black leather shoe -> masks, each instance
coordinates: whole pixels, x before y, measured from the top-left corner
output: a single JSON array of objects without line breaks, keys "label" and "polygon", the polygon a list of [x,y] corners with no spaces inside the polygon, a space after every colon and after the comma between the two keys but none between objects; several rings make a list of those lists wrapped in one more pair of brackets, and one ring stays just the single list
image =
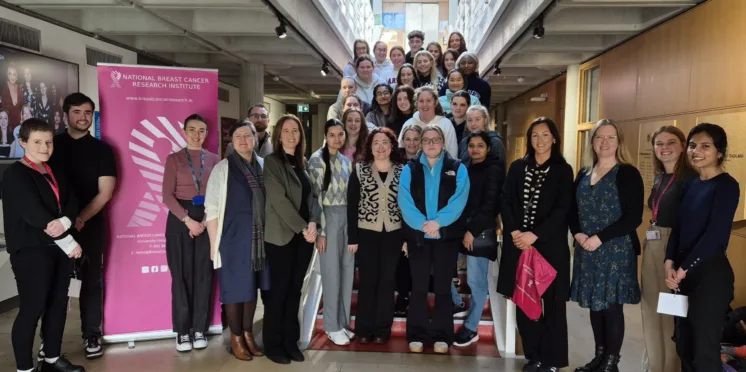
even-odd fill
[{"label": "black leather shoe", "polygon": [[528,361],[522,368],[522,372],[537,372],[541,364],[539,361],[529,360]]},{"label": "black leather shoe", "polygon": [[289,350],[288,353],[290,360],[297,362],[304,362],[305,360],[304,355],[296,348],[297,349]]},{"label": "black leather shoe", "polygon": [[291,360],[288,356],[283,353],[265,353],[266,357],[271,361],[277,364],[290,364]]},{"label": "black leather shoe", "polygon": [[42,372],[85,372],[85,368],[73,364],[63,357],[59,357],[57,361],[52,364],[44,362],[41,363],[41,367],[39,370]]}]

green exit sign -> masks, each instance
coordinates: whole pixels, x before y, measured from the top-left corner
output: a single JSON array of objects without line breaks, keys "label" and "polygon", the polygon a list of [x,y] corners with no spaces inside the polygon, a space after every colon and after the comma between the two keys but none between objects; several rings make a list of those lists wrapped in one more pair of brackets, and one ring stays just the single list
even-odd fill
[{"label": "green exit sign", "polygon": [[297,112],[302,113],[308,113],[309,111],[309,105],[307,104],[298,104]]}]

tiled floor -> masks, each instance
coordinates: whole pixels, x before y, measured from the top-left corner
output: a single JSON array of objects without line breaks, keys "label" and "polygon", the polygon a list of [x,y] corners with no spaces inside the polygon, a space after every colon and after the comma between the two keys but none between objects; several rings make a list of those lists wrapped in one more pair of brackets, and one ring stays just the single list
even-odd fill
[{"label": "tiled floor", "polygon": [[[88,372],[227,372],[252,370],[257,371],[352,372],[382,371],[389,372],[409,372],[472,371],[483,370],[511,372],[518,371],[524,362],[520,359],[381,353],[374,353],[335,351],[306,351],[306,363],[295,363],[288,366],[279,366],[270,362],[265,358],[258,358],[251,362],[241,362],[226,353],[222,345],[222,336],[213,337],[207,350],[185,354],[175,352],[173,340],[155,341],[137,343],[135,349],[128,349],[126,345],[108,345],[104,358],[91,362],[85,361],[79,336],[79,323],[77,309],[69,314],[63,348],[70,360],[85,365]],[[592,356],[593,343],[588,311],[581,309],[571,302],[568,307],[570,362],[573,367],[583,364]],[[620,372],[639,372],[643,348],[639,306],[626,306],[626,335]],[[10,334],[16,311],[0,314],[0,371],[15,371],[15,365],[10,338]],[[262,312],[259,308],[256,316],[261,316]]]}]

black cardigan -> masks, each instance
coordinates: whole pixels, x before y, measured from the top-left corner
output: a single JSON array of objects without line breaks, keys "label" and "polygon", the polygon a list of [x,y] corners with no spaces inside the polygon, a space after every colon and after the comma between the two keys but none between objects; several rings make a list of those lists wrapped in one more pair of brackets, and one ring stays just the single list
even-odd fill
[{"label": "black cardigan", "polygon": [[60,187],[60,200],[63,212],[58,213],[57,200],[44,175],[24,165],[19,161],[10,165],[3,175],[2,188],[4,227],[8,253],[12,254],[26,247],[53,245],[52,249],[60,249],[54,244],[55,239],[60,239],[66,236],[69,231],[57,238],[52,238],[44,232],[49,222],[62,217],[68,217],[73,226],[79,212],[77,199],[72,191],[65,175],[60,168],[51,168]]},{"label": "black cardigan", "polygon": [[[571,166],[561,157],[553,157],[546,163],[550,168],[542,185],[532,232],[538,237],[534,246],[557,272],[557,277],[543,298],[566,302],[569,296],[570,276],[570,252],[567,235],[568,227],[568,217],[573,199],[573,172]],[[520,159],[513,162],[509,169],[501,198],[502,206],[503,238],[502,253],[498,275],[497,292],[507,297],[513,297],[518,260],[522,251],[513,244],[512,231],[521,230],[524,213],[524,189],[525,169],[532,160]]]},{"label": "black cardigan", "polygon": [[[468,200],[462,215],[466,217],[466,229],[475,237],[479,236],[483,231],[490,229],[496,229],[497,225],[496,219],[500,212],[499,194],[505,179],[504,169],[499,159],[493,154],[489,153],[487,159],[480,163],[476,164],[469,164],[467,167],[470,184]],[[466,250],[462,247],[460,252],[470,256],[472,252]],[[496,252],[487,258],[494,261],[496,258]]]},{"label": "black cardigan", "polygon": [[[622,164],[619,167],[616,179],[616,183],[619,194],[619,202],[621,206],[622,215],[619,219],[596,234],[603,243],[617,237],[629,235],[636,253],[639,255],[641,251],[641,244],[636,232],[637,227],[641,226],[644,206],[644,185],[643,180],[638,170],[633,165],[627,164]],[[584,232],[581,230],[576,198],[576,191],[582,178],[591,170],[582,169],[578,174],[574,183],[573,200],[570,218],[570,229],[573,236]]]}]

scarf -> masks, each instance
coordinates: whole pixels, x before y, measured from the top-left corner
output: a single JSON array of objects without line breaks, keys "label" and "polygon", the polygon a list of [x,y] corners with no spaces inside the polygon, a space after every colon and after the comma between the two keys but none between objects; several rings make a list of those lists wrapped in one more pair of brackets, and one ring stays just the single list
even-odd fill
[{"label": "scarf", "polygon": [[263,180],[263,171],[258,161],[256,152],[253,153],[251,163],[241,157],[238,153],[235,152],[230,155],[231,160],[242,172],[246,178],[253,194],[253,223],[252,242],[253,246],[252,253],[252,266],[254,271],[261,271],[265,269],[266,263],[265,241],[264,236],[265,206],[265,188]]}]

